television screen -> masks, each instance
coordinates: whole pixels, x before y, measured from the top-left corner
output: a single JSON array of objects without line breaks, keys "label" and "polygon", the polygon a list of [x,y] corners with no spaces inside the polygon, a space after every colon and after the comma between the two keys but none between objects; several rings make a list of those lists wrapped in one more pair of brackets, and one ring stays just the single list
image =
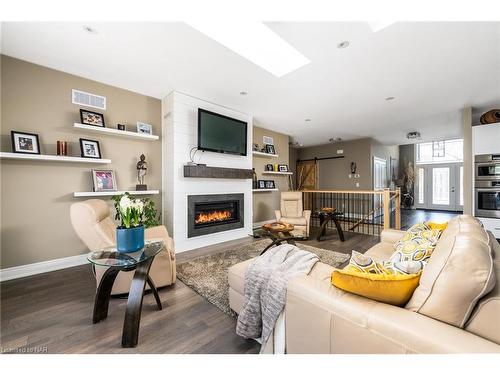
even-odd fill
[{"label": "television screen", "polygon": [[225,116],[202,109],[198,109],[198,149],[200,150],[240,155],[247,155],[247,123],[242,121]]}]

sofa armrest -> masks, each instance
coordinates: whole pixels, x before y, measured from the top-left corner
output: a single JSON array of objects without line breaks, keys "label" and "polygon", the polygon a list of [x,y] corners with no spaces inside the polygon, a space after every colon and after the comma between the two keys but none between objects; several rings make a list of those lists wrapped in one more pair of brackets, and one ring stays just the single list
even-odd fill
[{"label": "sofa armrest", "polygon": [[404,231],[393,229],[383,229],[381,233],[381,242],[385,242],[394,244],[395,243],[403,237],[406,232]]},{"label": "sofa armrest", "polygon": [[281,213],[281,211],[279,210],[275,210],[275,213],[276,221],[280,221],[282,216]]},{"label": "sofa armrest", "polygon": [[500,345],[461,329],[406,309],[378,302],[340,290],[332,286],[326,274],[321,277],[301,276],[290,281],[287,291],[286,314],[287,352],[292,353],[475,353],[500,352]]}]

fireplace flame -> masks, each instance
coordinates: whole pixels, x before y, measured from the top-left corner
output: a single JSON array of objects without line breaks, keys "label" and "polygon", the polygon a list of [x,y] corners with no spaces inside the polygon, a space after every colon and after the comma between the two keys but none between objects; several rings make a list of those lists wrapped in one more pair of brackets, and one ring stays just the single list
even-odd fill
[{"label": "fireplace flame", "polygon": [[231,219],[232,216],[230,211],[228,210],[218,211],[220,210],[216,210],[206,213],[200,213],[195,219],[195,224],[201,224],[214,222],[218,221],[222,221],[226,220]]}]

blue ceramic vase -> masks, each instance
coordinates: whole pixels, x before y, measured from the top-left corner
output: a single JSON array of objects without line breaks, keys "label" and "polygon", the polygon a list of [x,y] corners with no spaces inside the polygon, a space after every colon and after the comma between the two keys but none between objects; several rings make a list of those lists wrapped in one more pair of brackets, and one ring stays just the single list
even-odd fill
[{"label": "blue ceramic vase", "polygon": [[136,252],[144,247],[144,226],[140,224],[140,226],[132,228],[116,228],[116,240],[117,250],[125,253]]}]

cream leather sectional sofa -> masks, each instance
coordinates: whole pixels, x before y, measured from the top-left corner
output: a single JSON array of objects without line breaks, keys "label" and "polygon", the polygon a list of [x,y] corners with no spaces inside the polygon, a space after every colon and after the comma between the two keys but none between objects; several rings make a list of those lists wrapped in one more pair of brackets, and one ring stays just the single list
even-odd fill
[{"label": "cream leather sectional sofa", "polygon": [[[459,353],[500,352],[500,246],[492,234],[483,229],[481,223],[473,217],[463,215],[452,219],[442,234],[432,256],[423,272],[419,285],[406,307],[398,307],[378,302],[340,290],[331,285],[330,278],[333,268],[323,263],[317,263],[308,276],[302,276],[291,281],[288,286],[286,308],[286,353]],[[244,291],[244,274],[249,260],[229,268],[229,295],[231,308],[237,313],[242,307]],[[403,236],[403,231],[383,230],[380,242],[365,253],[380,260],[388,259],[394,250],[394,243]]]}]

